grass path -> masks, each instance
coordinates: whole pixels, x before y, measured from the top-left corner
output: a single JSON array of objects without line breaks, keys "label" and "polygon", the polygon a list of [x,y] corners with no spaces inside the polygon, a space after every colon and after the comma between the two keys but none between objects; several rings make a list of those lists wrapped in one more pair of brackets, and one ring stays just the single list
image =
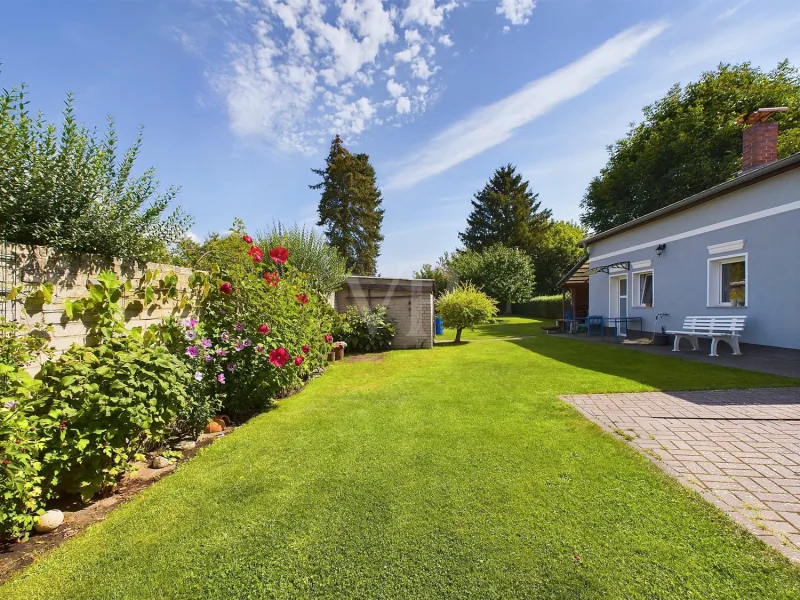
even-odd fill
[{"label": "grass path", "polygon": [[43,599],[398,598],[731,599],[800,598],[800,571],[613,436],[607,435],[557,398],[557,394],[784,385],[795,382],[758,374],[539,335],[531,339],[442,346],[429,350],[391,352],[382,360],[338,363],[303,391],[205,450],[181,469],[57,550],[0,589],[3,600]]}]

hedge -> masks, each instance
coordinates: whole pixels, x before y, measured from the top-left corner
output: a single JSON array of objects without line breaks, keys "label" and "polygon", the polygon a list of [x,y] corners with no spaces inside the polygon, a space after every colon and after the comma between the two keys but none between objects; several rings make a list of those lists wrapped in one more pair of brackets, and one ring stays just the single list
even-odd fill
[{"label": "hedge", "polygon": [[554,294],[556,295],[538,296],[533,298],[528,302],[512,304],[512,314],[538,318],[551,319],[555,319],[562,318],[562,294]]}]

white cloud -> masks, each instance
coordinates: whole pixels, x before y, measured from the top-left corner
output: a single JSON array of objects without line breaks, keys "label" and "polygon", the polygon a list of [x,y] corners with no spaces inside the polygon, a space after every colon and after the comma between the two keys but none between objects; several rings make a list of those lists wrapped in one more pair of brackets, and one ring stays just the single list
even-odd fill
[{"label": "white cloud", "polygon": [[403,96],[399,98],[398,97],[396,105],[396,110],[398,114],[404,114],[410,112],[411,106],[410,100],[407,96]]},{"label": "white cloud", "polygon": [[737,4],[730,7],[718,15],[717,19],[722,20],[730,18],[746,5],[752,2],[752,0],[743,0]]},{"label": "white cloud", "polygon": [[532,14],[536,4],[536,0],[500,0],[499,6],[496,9],[496,13],[504,16],[514,25],[523,25],[529,23],[529,18]]},{"label": "white cloud", "polygon": [[[399,9],[387,0],[338,0],[334,3],[323,0],[236,0],[222,19],[216,9],[217,22],[227,29],[219,36],[228,41],[227,64],[209,69],[211,85],[224,99],[231,128],[237,135],[268,141],[279,150],[311,152],[334,133],[352,137],[398,112],[408,113],[413,102],[415,114],[422,113],[434,94],[407,94],[411,81],[422,79],[437,87],[434,39],[438,33],[441,44],[453,43],[443,29],[447,15],[456,7],[456,2],[438,3],[434,0],[410,0],[404,9]],[[191,50],[190,38],[175,28],[174,37],[187,51]],[[385,85],[393,100],[387,102],[381,91]]]},{"label": "white cloud", "polygon": [[510,26],[506,25],[502,27],[502,33],[505,34],[509,32],[510,32],[511,28]]},{"label": "white cloud", "polygon": [[435,29],[441,26],[447,13],[452,10],[457,6],[457,2],[441,3],[437,5],[436,0],[410,0],[408,5],[403,13],[402,26],[417,24]]},{"label": "white cloud", "polygon": [[184,237],[195,243],[199,243],[201,242],[201,238],[195,233],[191,231],[187,231]]},{"label": "white cloud", "polygon": [[401,96],[405,93],[405,87],[392,79],[387,82],[387,89],[392,97],[397,98]]},{"label": "white cloud", "polygon": [[438,40],[440,44],[446,47],[450,47],[454,45],[454,44],[449,34],[442,34],[444,35],[439,36]]},{"label": "white cloud", "polygon": [[408,158],[390,178],[388,188],[409,187],[425,179],[436,175],[509,139],[516,129],[545,114],[572,98],[578,96],[623,67],[646,45],[668,26],[665,22],[632,27],[615,36],[576,61],[552,73],[534,81],[509,96],[490,105],[477,110],[467,117],[446,128]]}]

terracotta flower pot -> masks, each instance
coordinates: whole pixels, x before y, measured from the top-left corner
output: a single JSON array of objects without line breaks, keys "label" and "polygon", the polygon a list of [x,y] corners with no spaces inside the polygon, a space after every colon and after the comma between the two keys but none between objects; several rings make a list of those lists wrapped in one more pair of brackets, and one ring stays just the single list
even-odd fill
[{"label": "terracotta flower pot", "polygon": [[342,360],[344,357],[344,353],[345,351],[343,347],[338,347],[334,349],[335,355],[335,359],[338,360]]},{"label": "terracotta flower pot", "polygon": [[205,433],[218,433],[224,431],[226,424],[225,420],[219,417],[215,417],[205,428]]},{"label": "terracotta flower pot", "polygon": [[330,362],[334,362],[336,359],[336,355],[334,351],[330,351],[328,354],[328,356],[327,360]]}]

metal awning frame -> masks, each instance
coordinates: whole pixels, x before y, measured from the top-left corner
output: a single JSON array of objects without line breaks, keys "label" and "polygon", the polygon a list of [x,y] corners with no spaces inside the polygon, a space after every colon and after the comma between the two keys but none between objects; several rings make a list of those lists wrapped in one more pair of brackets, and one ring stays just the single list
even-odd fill
[{"label": "metal awning frame", "polygon": [[630,261],[623,261],[589,269],[588,273],[589,275],[598,273],[602,272],[608,274],[609,274],[611,269],[620,269],[626,271],[630,271]]}]

